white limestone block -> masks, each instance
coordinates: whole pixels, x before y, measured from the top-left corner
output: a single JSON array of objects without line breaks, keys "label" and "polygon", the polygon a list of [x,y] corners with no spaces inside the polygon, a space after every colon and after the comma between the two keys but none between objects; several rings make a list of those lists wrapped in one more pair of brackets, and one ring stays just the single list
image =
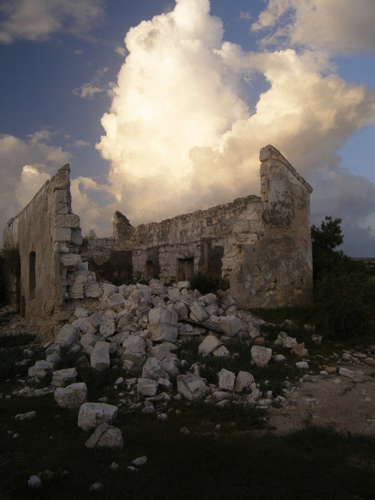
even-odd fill
[{"label": "white limestone block", "polygon": [[232,337],[241,330],[242,326],[242,322],[235,316],[224,316],[220,318],[220,327],[227,336]]},{"label": "white limestone block", "polygon": [[114,334],[116,330],[115,320],[111,319],[105,319],[102,323],[100,327],[100,332],[101,336],[106,338]]},{"label": "white limestone block", "polygon": [[105,422],[110,425],[114,423],[117,417],[118,411],[118,407],[104,403],[84,403],[80,408],[78,416],[78,426],[85,431],[97,428],[101,424]]},{"label": "white limestone block", "polygon": [[217,358],[228,359],[231,357],[230,351],[224,346],[222,345],[213,351],[212,355]]},{"label": "white limestone block", "polygon": [[82,382],[83,383],[74,383],[65,387],[59,387],[55,390],[54,395],[55,400],[57,404],[61,407],[70,409],[79,408],[82,404],[86,402],[87,398],[87,388],[86,384]]},{"label": "white limestone block", "polygon": [[222,345],[222,342],[213,335],[208,335],[199,346],[198,349],[198,354],[205,355],[210,355],[216,349]]},{"label": "white limestone block", "polygon": [[243,390],[249,389],[254,382],[254,378],[252,374],[248,372],[242,371],[240,371],[236,378],[235,386],[234,390],[239,393],[245,391]]},{"label": "white limestone block", "polygon": [[78,328],[68,324],[62,327],[58,334],[56,338],[56,343],[60,345],[61,346],[70,346],[74,344],[78,339]]},{"label": "white limestone block", "polygon": [[151,397],[156,395],[158,388],[158,382],[154,380],[143,378],[139,378],[137,384],[137,389],[138,393],[148,397]]},{"label": "white limestone block", "polygon": [[77,375],[77,371],[76,368],[67,368],[69,369],[58,370],[53,373],[53,375],[51,385],[54,387],[64,387],[71,384],[76,382]]},{"label": "white limestone block", "polygon": [[92,351],[95,345],[99,340],[97,336],[95,334],[91,333],[87,333],[81,336],[80,343],[86,353],[91,354]]},{"label": "white limestone block", "polygon": [[251,355],[253,360],[257,366],[263,367],[267,365],[271,359],[272,357],[272,349],[259,346],[252,346],[251,351]]},{"label": "white limestone block", "polygon": [[178,330],[177,326],[175,326],[168,324],[155,324],[149,323],[149,330],[151,334],[151,339],[156,342],[167,341],[173,343],[177,341],[178,334]]},{"label": "white limestone block", "polygon": [[160,378],[164,378],[168,379],[170,377],[169,376],[161,364],[156,358],[151,357],[147,359],[147,360],[143,367],[142,374],[142,378],[157,380]]},{"label": "white limestone block", "polygon": [[206,321],[209,319],[209,315],[198,301],[195,301],[190,305],[191,313],[197,321],[202,322]]},{"label": "white limestone block", "polygon": [[121,430],[115,427],[110,426],[104,422],[96,428],[94,432],[86,442],[85,446],[90,449],[109,449],[113,451],[120,451],[123,447],[124,442]]},{"label": "white limestone block", "polygon": [[232,372],[225,369],[222,369],[218,374],[219,383],[219,387],[221,390],[232,391],[234,390],[235,378],[235,374]]},{"label": "white limestone block", "polygon": [[204,399],[209,393],[209,389],[202,378],[196,375],[179,375],[177,378],[177,390],[181,396],[190,401],[196,401]]},{"label": "white limestone block", "polygon": [[109,350],[110,346],[109,343],[102,341],[98,341],[95,345],[91,353],[90,358],[91,367],[98,371],[104,371],[110,367],[110,361]]}]

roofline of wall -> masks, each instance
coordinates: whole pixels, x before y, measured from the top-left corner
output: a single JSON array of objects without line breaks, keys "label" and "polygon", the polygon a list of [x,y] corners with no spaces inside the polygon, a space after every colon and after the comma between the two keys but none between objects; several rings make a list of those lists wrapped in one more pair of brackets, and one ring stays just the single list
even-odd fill
[{"label": "roofline of wall", "polygon": [[262,163],[269,160],[276,160],[280,162],[299,180],[301,184],[305,186],[307,190],[311,193],[313,192],[313,188],[311,186],[296,170],[282,154],[275,147],[271,145],[267,145],[260,150],[260,154],[259,158]]}]

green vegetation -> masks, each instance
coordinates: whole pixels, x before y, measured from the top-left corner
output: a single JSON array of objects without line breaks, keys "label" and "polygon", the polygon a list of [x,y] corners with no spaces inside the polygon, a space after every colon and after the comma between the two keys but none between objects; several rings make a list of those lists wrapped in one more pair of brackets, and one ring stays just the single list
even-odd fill
[{"label": "green vegetation", "polygon": [[20,294],[20,260],[18,248],[14,248],[9,250],[2,250],[0,253],[0,304],[4,304],[16,302],[18,303],[18,298]]},{"label": "green vegetation", "polygon": [[204,276],[201,272],[192,276],[190,280],[191,287],[193,290],[197,290],[204,295],[204,294],[215,293],[219,290],[226,291],[229,287],[229,282],[224,279],[212,278]]},{"label": "green vegetation", "polygon": [[344,240],[341,228],[341,219],[326,217],[319,229],[313,225],[311,229],[313,249],[314,283],[314,318],[318,331],[328,338],[336,340],[344,340],[354,343],[368,343],[374,341],[375,327],[375,279],[373,275],[373,269],[361,261],[356,261],[347,256],[341,251],[335,250]]}]

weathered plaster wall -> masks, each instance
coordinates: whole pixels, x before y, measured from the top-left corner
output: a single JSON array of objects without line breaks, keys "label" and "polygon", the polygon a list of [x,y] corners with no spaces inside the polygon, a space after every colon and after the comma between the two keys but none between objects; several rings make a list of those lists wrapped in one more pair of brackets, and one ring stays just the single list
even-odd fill
[{"label": "weathered plaster wall", "polygon": [[79,248],[82,242],[81,230],[79,224],[79,217],[72,213],[71,206],[70,183],[70,165],[64,165],[51,180],[47,181],[26,207],[14,218],[9,221],[4,232],[3,243],[5,249],[18,248],[21,263],[20,284],[20,289],[22,313],[29,321],[39,324],[48,324],[65,310],[72,306],[73,299],[81,299],[99,295],[99,288],[95,281],[95,275],[88,270],[88,264],[83,262],[79,254]]},{"label": "weathered plaster wall", "polygon": [[211,277],[220,277],[229,279],[231,291],[241,307],[270,307],[305,304],[311,302],[312,278],[312,260],[310,230],[310,194],[312,189],[283,156],[272,145],[261,149],[261,197],[251,196],[227,204],[161,221],[132,228],[128,220],[117,212],[114,219],[114,249],[132,251],[132,269],[135,276],[146,279],[158,276],[165,282],[175,279],[180,280],[188,279],[193,274],[200,272]]},{"label": "weathered plaster wall", "polygon": [[312,282],[312,259],[309,210],[311,188],[282,155],[272,145],[261,149],[261,197],[253,196],[238,199],[231,203],[153,223],[133,227],[125,216],[116,211],[113,218],[114,231],[113,238],[90,238],[82,240],[78,216],[72,213],[70,192],[69,165],[62,167],[52,179],[45,184],[21,213],[9,221],[4,232],[4,248],[18,248],[21,262],[21,295],[24,299],[24,314],[27,319],[40,323],[66,318],[65,312],[76,306],[99,297],[101,291],[94,272],[102,280],[125,282],[133,277],[147,279],[158,277],[165,282],[172,280],[184,281],[199,272],[213,278],[224,278],[229,280],[231,292],[240,307],[270,307],[305,304],[311,302]]}]

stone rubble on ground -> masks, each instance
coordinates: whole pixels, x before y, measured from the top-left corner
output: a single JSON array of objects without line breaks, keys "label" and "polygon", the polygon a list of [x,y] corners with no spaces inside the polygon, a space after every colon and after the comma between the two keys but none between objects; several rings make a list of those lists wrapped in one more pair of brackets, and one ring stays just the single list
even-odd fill
[{"label": "stone rubble on ground", "polygon": [[[28,369],[28,381],[38,383],[51,383],[48,387],[39,388],[26,386],[15,394],[31,397],[53,393],[58,406],[78,411],[78,427],[89,434],[85,444],[87,448],[121,450],[124,442],[120,429],[113,426],[120,407],[122,411],[149,414],[162,421],[168,420],[169,412],[177,412],[172,403],[201,401],[223,407],[232,404],[265,408],[271,405],[277,408],[286,406],[288,397],[296,390],[288,381],[284,382],[281,394],[274,394],[265,383],[257,383],[257,372],[276,364],[285,365],[288,361],[285,355],[290,352],[292,362],[301,373],[301,383],[311,380],[309,373],[311,360],[304,344],[297,341],[298,332],[292,321],[285,321],[282,327],[293,335],[280,331],[272,349],[263,345],[267,339],[261,328],[266,323],[248,312],[237,310],[235,301],[227,291],[218,297],[212,294],[203,295],[191,289],[189,282],[180,282],[166,288],[159,280],[151,280],[149,286],[140,284],[116,286],[108,283],[99,285],[99,306],[77,307],[66,325],[61,328],[54,341],[46,344],[46,360],[35,360],[35,353],[30,348],[24,351],[24,362]],[[356,367],[362,364],[375,366],[375,347],[365,353],[344,351],[342,357],[335,355],[332,365],[328,359],[320,367],[320,377],[339,376],[356,379],[362,375]],[[107,397],[99,398],[99,402],[87,402],[87,388],[85,383],[77,382],[82,367],[100,375],[111,369],[116,374],[111,385],[118,395],[117,405],[106,404]],[[240,346],[249,350],[249,371],[235,371],[223,368],[214,373],[215,383],[209,383],[205,376],[207,368],[204,363],[216,358],[222,360],[221,367],[228,361],[233,362],[241,355],[235,350]],[[186,342],[196,338],[196,362],[188,362],[185,349]],[[70,367],[59,369],[64,355],[76,360]],[[29,419],[34,412],[16,415],[16,420]],[[322,337],[312,333],[312,342],[322,343]],[[331,366],[337,363],[352,365],[353,369]],[[141,461],[148,458],[141,457],[132,462],[138,467]],[[187,435],[190,431],[183,426],[180,432]],[[306,331],[313,333],[313,327],[305,325]],[[38,484],[38,480],[30,478],[32,484]],[[12,395],[0,395],[8,400]],[[127,469],[137,471],[134,466]]]}]

